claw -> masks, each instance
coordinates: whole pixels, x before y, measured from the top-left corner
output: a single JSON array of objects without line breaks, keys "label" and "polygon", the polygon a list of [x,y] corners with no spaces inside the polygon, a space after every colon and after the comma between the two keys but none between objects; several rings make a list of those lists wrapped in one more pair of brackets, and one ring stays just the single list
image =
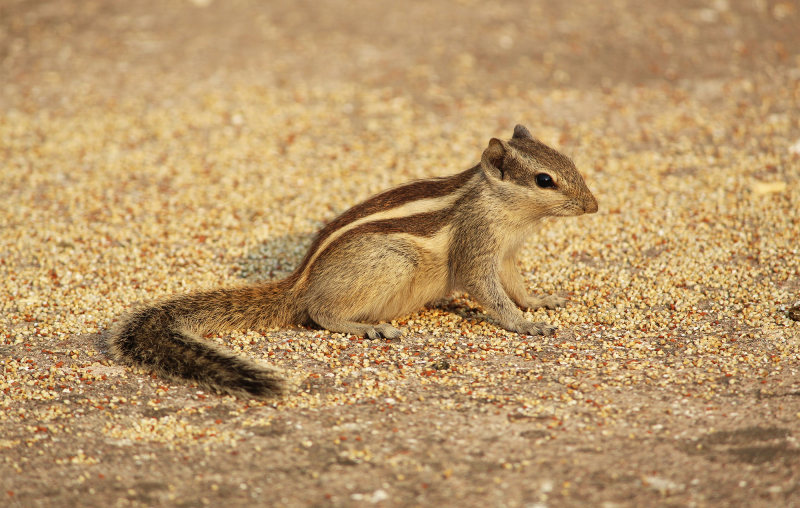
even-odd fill
[{"label": "claw", "polygon": [[536,322],[525,321],[512,326],[506,327],[506,329],[522,334],[531,335],[535,335],[550,336],[554,335],[557,328],[542,322]]},{"label": "claw", "polygon": [[530,297],[525,306],[530,309],[545,308],[553,310],[557,308],[566,306],[567,301],[565,298],[554,295],[550,295],[539,298],[535,297]]}]

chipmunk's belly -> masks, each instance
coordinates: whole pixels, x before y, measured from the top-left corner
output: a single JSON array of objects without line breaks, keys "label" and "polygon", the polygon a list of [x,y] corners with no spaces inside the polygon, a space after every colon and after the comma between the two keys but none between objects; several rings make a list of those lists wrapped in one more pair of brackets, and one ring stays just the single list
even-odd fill
[{"label": "chipmunk's belly", "polygon": [[416,265],[410,277],[400,280],[390,281],[385,300],[372,308],[369,316],[371,321],[386,321],[416,312],[429,302],[442,298],[450,292],[449,271],[448,264],[449,228],[445,228],[432,237],[416,237],[409,235],[405,240],[413,244],[418,255]]}]

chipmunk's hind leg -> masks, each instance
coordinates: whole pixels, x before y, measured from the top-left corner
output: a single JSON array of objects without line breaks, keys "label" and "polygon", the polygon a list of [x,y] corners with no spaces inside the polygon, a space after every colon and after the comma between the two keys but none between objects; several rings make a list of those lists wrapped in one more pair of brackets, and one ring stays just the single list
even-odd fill
[{"label": "chipmunk's hind leg", "polygon": [[415,302],[413,296],[414,275],[419,261],[419,253],[406,241],[377,234],[356,237],[332,246],[315,261],[310,271],[303,297],[309,318],[320,326],[331,331],[364,336],[372,339],[399,337],[402,332],[388,324],[369,324],[393,319],[417,309],[427,302]]}]

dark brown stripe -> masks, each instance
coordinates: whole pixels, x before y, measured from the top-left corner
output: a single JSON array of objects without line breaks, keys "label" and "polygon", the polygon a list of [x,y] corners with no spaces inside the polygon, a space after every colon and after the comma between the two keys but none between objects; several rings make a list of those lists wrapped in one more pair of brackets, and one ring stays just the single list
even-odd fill
[{"label": "dark brown stripe", "polygon": [[364,223],[343,234],[342,237],[331,243],[331,246],[342,238],[355,234],[356,236],[371,233],[381,233],[385,234],[400,233],[405,233],[413,236],[426,237],[434,236],[441,228],[448,224],[453,211],[452,207],[444,209],[407,216],[380,220]]},{"label": "dark brown stripe", "polygon": [[[458,174],[449,177],[435,178],[416,181],[394,188],[379,194],[347,210],[329,223],[319,231],[303,260],[294,273],[299,274],[303,272],[311,258],[323,242],[337,230],[361,218],[380,212],[392,209],[413,201],[445,196],[454,192],[464,185],[481,169],[478,165],[470,169]],[[370,224],[401,221],[407,218],[400,218],[374,222]],[[360,231],[362,226],[359,226],[352,231]],[[405,231],[414,234],[410,231]]]}]

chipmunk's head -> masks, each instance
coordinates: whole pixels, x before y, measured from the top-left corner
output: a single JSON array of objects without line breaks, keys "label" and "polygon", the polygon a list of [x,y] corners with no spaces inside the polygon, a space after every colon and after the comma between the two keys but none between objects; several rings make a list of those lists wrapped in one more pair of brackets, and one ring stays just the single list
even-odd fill
[{"label": "chipmunk's head", "polygon": [[598,208],[597,200],[586,185],[583,178],[569,158],[534,138],[524,126],[516,125],[513,136],[508,142],[492,138],[482,155],[481,166],[494,191],[508,204],[515,207],[529,208],[533,217],[560,216],[570,216],[596,212]]}]

